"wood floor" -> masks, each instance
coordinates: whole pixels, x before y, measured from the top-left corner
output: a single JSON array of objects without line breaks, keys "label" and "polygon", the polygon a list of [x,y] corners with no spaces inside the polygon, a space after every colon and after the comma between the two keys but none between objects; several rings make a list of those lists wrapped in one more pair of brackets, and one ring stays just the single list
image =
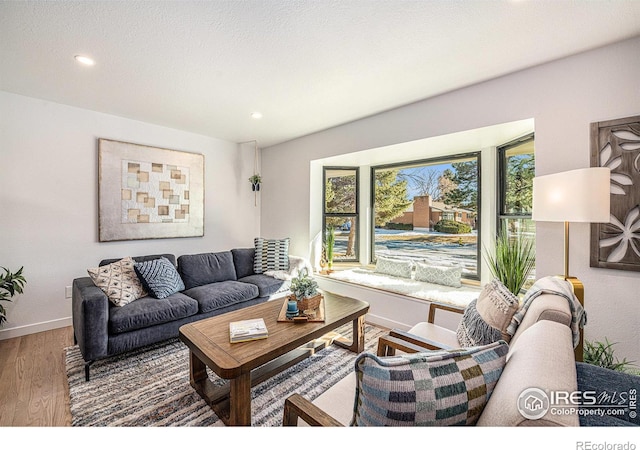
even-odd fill
[{"label": "wood floor", "polygon": [[71,426],[71,417],[69,407],[69,392],[65,369],[64,348],[74,344],[72,326],[0,341],[0,426]]}]

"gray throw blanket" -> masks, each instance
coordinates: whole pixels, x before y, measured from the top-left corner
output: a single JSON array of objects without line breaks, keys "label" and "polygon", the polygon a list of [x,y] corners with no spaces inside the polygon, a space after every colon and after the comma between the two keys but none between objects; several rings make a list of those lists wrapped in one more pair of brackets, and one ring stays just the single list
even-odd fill
[{"label": "gray throw blanket", "polygon": [[507,329],[507,333],[512,336],[515,334],[531,303],[541,294],[552,294],[562,296],[568,300],[572,316],[571,328],[573,337],[573,342],[574,348],[578,345],[580,336],[580,328],[583,328],[587,321],[587,317],[586,312],[578,300],[573,292],[570,282],[560,278],[549,276],[537,280],[532,287],[527,290],[522,302],[522,306],[514,315]]}]

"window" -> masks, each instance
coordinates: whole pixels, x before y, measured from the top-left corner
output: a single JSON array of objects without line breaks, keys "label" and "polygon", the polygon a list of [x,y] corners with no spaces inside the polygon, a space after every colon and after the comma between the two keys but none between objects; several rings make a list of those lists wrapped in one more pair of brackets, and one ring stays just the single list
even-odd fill
[{"label": "window", "polygon": [[533,180],[535,173],[534,138],[532,134],[498,147],[498,173],[499,181],[498,232],[506,230],[509,234],[520,235],[525,235],[535,238],[535,223],[531,220],[533,191]]},{"label": "window", "polygon": [[359,216],[358,193],[359,172],[358,168],[348,167],[324,167],[323,172],[324,183],[323,188],[323,230],[333,228],[335,232],[334,262],[347,261],[357,261],[359,248],[358,235]]},{"label": "window", "polygon": [[480,207],[480,152],[475,152],[462,155],[376,167],[372,167],[372,262],[381,255],[405,259],[412,259],[434,265],[458,265],[462,267],[464,278],[479,279],[480,244],[479,239]]},{"label": "window", "polygon": [[[535,224],[532,219],[533,180],[535,171],[534,136],[532,134],[498,147],[498,214],[497,229],[498,233],[506,232],[509,236],[526,237],[535,241]],[[531,283],[535,279],[535,267],[530,277]],[[524,287],[528,287],[532,284],[528,282]]]}]

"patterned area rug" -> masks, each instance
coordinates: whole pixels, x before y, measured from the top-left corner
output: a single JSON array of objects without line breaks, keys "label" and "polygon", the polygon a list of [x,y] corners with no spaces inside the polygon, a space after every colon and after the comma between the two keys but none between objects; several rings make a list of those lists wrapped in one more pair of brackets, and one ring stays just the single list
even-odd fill
[{"label": "patterned area rug", "polygon": [[[96,362],[91,367],[91,381],[84,381],[84,363],[77,346],[66,348],[66,364],[70,393],[70,406],[73,426],[222,426],[222,422],[189,384],[188,363],[188,349],[182,342],[176,339]],[[294,393],[299,393],[312,400],[351,372],[357,355],[347,350],[331,345],[266,381],[252,388],[252,426],[281,426],[284,399]],[[365,351],[375,353],[378,339],[385,331],[368,324],[365,329]],[[348,338],[351,334],[351,323],[335,331]],[[220,383],[225,382],[209,371],[210,379]]]}]

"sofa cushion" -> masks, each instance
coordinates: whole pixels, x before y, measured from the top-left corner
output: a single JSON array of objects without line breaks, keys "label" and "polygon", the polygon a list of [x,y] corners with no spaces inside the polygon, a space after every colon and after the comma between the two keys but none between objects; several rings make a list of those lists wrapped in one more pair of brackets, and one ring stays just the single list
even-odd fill
[{"label": "sofa cushion", "polygon": [[475,425],[499,379],[505,364],[508,346],[503,340],[486,346],[448,351],[432,351],[388,357],[379,357],[366,353],[362,354],[356,359],[355,368],[357,379],[356,396],[352,426],[424,426]]},{"label": "sofa cushion", "polygon": [[170,295],[185,289],[184,284],[175,266],[165,257],[143,262],[138,262],[134,263],[134,268],[141,282],[150,295],[159,299],[165,298]]},{"label": "sofa cushion", "polygon": [[290,285],[290,282],[286,282],[283,280],[277,279],[273,277],[261,274],[256,274],[240,278],[238,281],[251,284],[257,286],[259,293],[259,297],[266,297],[276,293],[286,288],[285,284]]},{"label": "sofa cushion", "polygon": [[147,294],[137,276],[134,269],[134,262],[131,257],[127,257],[118,261],[95,268],[86,269],[88,273],[95,285],[101,289],[107,296],[112,303],[117,306],[124,306],[146,295]]},{"label": "sofa cushion", "polygon": [[147,296],[119,308],[111,307],[109,315],[109,324],[110,332],[116,334],[135,330],[170,322],[191,316],[198,312],[198,302],[195,300],[181,293],[176,293],[162,299],[159,299]]},{"label": "sofa cushion", "polygon": [[274,239],[254,238],[255,253],[254,262],[254,274],[260,274],[269,270],[289,270],[289,258],[288,258],[290,238],[280,239]]},{"label": "sofa cushion", "polygon": [[254,274],[254,270],[255,248],[244,248],[242,249],[232,249],[231,251],[236,272],[237,278],[240,279]]},{"label": "sofa cushion", "polygon": [[398,277],[405,278],[411,278],[412,272],[413,263],[411,261],[386,258],[379,255],[376,262],[375,272],[381,273]]},{"label": "sofa cushion", "polygon": [[[176,259],[175,255],[171,254],[156,254],[154,255],[135,256],[131,258],[136,262],[142,262],[149,261],[163,257],[170,261],[176,267]],[[117,261],[123,258],[116,258],[114,259],[105,259],[99,262],[99,266],[106,265]]]},{"label": "sofa cushion", "polygon": [[454,287],[461,287],[461,283],[462,267],[451,267],[433,266],[421,263],[416,264],[415,280],[447,286]]},{"label": "sofa cushion", "polygon": [[236,303],[240,303],[258,297],[259,292],[258,287],[252,284],[235,281],[224,281],[191,288],[183,292],[198,302],[200,313],[205,313],[211,311]]},{"label": "sofa cushion", "polygon": [[186,289],[190,289],[196,287],[222,281],[237,280],[235,268],[231,251],[225,251],[216,253],[206,253],[190,255],[183,255],[178,258],[178,270],[184,283]]}]

